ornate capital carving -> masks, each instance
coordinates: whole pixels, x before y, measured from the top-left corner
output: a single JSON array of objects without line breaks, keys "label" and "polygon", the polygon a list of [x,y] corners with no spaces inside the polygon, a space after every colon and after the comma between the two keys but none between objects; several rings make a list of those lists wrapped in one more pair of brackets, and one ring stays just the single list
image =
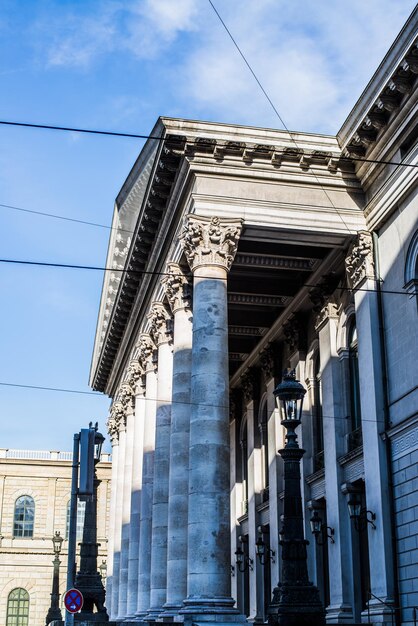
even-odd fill
[{"label": "ornate capital carving", "polygon": [[253,400],[254,398],[256,379],[253,371],[247,371],[241,378],[241,387],[243,394],[245,403],[247,404]]},{"label": "ornate capital carving", "polygon": [[328,299],[336,289],[339,279],[338,275],[332,273],[326,275],[321,279],[320,283],[315,286],[309,293],[309,297],[313,305],[312,309],[314,312],[319,313]]},{"label": "ornate capital carving", "polygon": [[[126,423],[126,412],[124,407],[121,402],[117,400],[112,404],[110,414],[110,418],[108,422],[113,430],[113,432],[117,433],[116,437],[119,438],[119,433],[121,429],[125,427]],[[108,433],[112,436],[110,432]]]},{"label": "ornate capital carving", "polygon": [[149,334],[142,333],[139,338],[137,346],[139,351],[138,357],[143,366],[145,373],[149,371],[155,370],[154,354],[155,346]]},{"label": "ornate capital carving", "polygon": [[165,293],[173,313],[179,310],[186,309],[191,309],[192,293],[191,285],[189,281],[178,264],[174,263],[169,263],[167,266],[168,275],[162,281],[165,291]]},{"label": "ornate capital carving", "polygon": [[358,288],[365,278],[375,278],[373,254],[373,243],[371,233],[367,231],[359,231],[356,239],[351,246],[347,257],[345,261],[347,275],[349,283],[352,289]]},{"label": "ornate capital carving", "polygon": [[266,347],[260,354],[260,365],[265,381],[270,380],[274,375],[274,351],[271,346]]},{"label": "ornate capital carving", "polygon": [[323,325],[330,319],[334,318],[334,319],[338,318],[339,307],[334,301],[330,300],[323,306],[318,315],[315,322],[315,330],[318,332]]},{"label": "ornate capital carving", "polygon": [[134,390],[131,384],[131,380],[125,380],[121,385],[119,391],[118,397],[118,401],[122,404],[125,413],[131,413],[133,410]]},{"label": "ornate capital carving", "polygon": [[196,270],[199,266],[219,266],[229,271],[237,251],[238,243],[242,228],[242,219],[223,219],[216,217],[209,218],[192,215],[188,215],[185,221],[183,231],[180,236],[181,243],[188,262],[192,271]]},{"label": "ornate capital carving", "polygon": [[288,345],[290,351],[293,351],[299,349],[301,341],[302,328],[300,322],[297,317],[291,317],[283,326],[283,330],[286,344]]},{"label": "ornate capital carving", "polygon": [[119,438],[119,430],[118,425],[115,419],[111,417],[109,417],[106,423],[108,433],[110,437],[112,447],[118,442]]},{"label": "ornate capital carving", "polygon": [[150,330],[149,332],[152,339],[157,347],[164,343],[168,343],[171,339],[171,317],[162,302],[154,302],[152,305],[150,314],[147,316],[150,323]]}]

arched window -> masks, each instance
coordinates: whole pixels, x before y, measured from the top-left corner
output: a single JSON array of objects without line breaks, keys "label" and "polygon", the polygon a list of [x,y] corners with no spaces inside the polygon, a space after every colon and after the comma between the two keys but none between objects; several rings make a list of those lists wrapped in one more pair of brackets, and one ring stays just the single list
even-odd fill
[{"label": "arched window", "polygon": [[33,498],[27,495],[25,495],[18,498],[15,503],[14,519],[13,536],[16,538],[23,537],[28,538],[33,537],[34,527],[35,505]]},{"label": "arched window", "polygon": [[24,588],[16,588],[9,593],[7,605],[7,609],[6,626],[28,626],[29,622],[29,594]]},{"label": "arched window", "polygon": [[[85,508],[86,502],[78,500],[77,509],[77,526],[76,537],[77,541],[82,541],[83,535],[84,524],[85,514]],[[67,507],[66,528],[66,540],[69,536],[70,514],[70,509],[71,501],[68,501]]]},{"label": "arched window", "polygon": [[349,381],[350,403],[351,431],[349,439],[349,448],[353,449],[362,444],[361,421],[360,386],[359,383],[358,346],[357,332],[355,318],[350,325],[348,336],[349,360]]},{"label": "arched window", "polygon": [[259,421],[259,425],[261,441],[262,463],[262,501],[264,502],[269,499],[269,459],[268,436],[268,414],[267,399],[265,399],[260,408]]},{"label": "arched window", "polygon": [[[418,235],[418,231],[416,231],[412,238],[408,249],[405,266],[405,277],[404,275],[405,283],[404,288],[407,290],[411,297],[415,296],[418,297]],[[418,304],[418,298],[417,299]]]}]

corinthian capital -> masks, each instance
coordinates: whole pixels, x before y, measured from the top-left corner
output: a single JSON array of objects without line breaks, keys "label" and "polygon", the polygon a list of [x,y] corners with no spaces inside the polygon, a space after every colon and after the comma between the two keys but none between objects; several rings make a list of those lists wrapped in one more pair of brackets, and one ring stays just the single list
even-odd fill
[{"label": "corinthian capital", "polygon": [[110,416],[107,421],[106,424],[108,433],[110,437],[112,446],[119,441],[119,429],[115,419]]},{"label": "corinthian capital", "polygon": [[150,371],[155,369],[154,359],[153,358],[155,347],[150,335],[143,332],[139,337],[138,344],[137,343],[138,351],[138,357],[143,366],[145,372]]},{"label": "corinthian capital", "polygon": [[359,231],[356,239],[351,246],[347,257],[345,261],[347,275],[350,286],[354,289],[358,288],[365,278],[375,278],[374,268],[373,251],[373,243],[371,233],[367,231]]},{"label": "corinthian capital", "polygon": [[117,434],[117,438],[120,430],[125,427],[126,423],[126,413],[124,407],[120,401],[116,401],[111,405],[110,418],[108,423],[111,427]]},{"label": "corinthian capital", "polygon": [[159,346],[164,343],[168,343],[171,339],[171,330],[170,326],[171,318],[163,303],[159,302],[154,302],[152,305],[150,314],[147,316],[150,322],[150,334],[152,339],[156,346]]},{"label": "corinthian capital", "polygon": [[192,271],[202,266],[219,266],[229,271],[235,256],[242,227],[242,219],[223,219],[216,217],[209,218],[193,215],[188,215],[185,221],[183,231],[180,236],[181,241],[185,255]]},{"label": "corinthian capital", "polygon": [[141,393],[143,384],[143,376],[144,370],[140,362],[136,359],[132,359],[129,364],[128,369],[128,380],[132,388],[135,395]]},{"label": "corinthian capital", "polygon": [[165,293],[173,313],[179,310],[192,308],[191,307],[192,292],[190,282],[184,274],[180,265],[173,263],[169,263],[167,266],[167,275],[162,281],[165,291]]}]

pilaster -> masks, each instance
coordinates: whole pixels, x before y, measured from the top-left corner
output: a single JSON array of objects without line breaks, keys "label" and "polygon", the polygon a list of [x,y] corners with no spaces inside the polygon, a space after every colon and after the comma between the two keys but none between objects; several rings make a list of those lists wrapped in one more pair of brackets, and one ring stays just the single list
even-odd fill
[{"label": "pilaster", "polygon": [[[358,348],[363,447],[368,452],[364,456],[365,482],[367,508],[376,515],[375,528],[368,524],[368,531],[371,592],[381,600],[390,604],[394,600],[393,559],[391,539],[391,523],[389,506],[388,473],[385,446],[382,435],[385,431],[385,417],[382,364],[382,350],[379,327],[379,309],[373,258],[373,243],[371,234],[366,231],[360,231],[356,240],[352,245],[346,260],[347,277],[354,293],[358,339]],[[374,622],[390,623],[390,613],[378,600],[371,600],[368,606]]]}]

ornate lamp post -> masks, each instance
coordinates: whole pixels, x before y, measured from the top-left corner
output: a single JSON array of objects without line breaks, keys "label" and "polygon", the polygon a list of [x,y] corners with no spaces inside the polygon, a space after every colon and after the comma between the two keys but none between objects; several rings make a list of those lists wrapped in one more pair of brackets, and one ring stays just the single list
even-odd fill
[{"label": "ornate lamp post", "polygon": [[53,563],[53,580],[51,598],[51,604],[46,617],[46,626],[55,620],[62,620],[62,614],[59,605],[60,594],[59,593],[59,569],[61,561],[60,562],[59,555],[61,550],[63,539],[57,530],[52,538],[53,548],[55,556]]},{"label": "ornate lamp post", "polygon": [[322,626],[325,622],[325,611],[320,599],[318,588],[310,582],[308,576],[306,547],[309,543],[304,537],[302,505],[300,482],[300,461],[305,451],[298,446],[295,428],[301,424],[302,404],[306,390],[295,377],[295,371],[283,374],[283,380],[276,388],[274,392],[281,415],[281,423],[286,429],[286,445],[279,452],[284,462],[284,503],[283,526],[280,532],[280,543],[282,551],[281,581],[273,591],[273,598],[269,610],[269,623],[284,626]]},{"label": "ornate lamp post", "polygon": [[[86,502],[85,517],[82,542],[80,545],[80,568],[76,576],[74,587],[79,590],[83,595],[84,599],[84,603],[81,611],[73,616],[76,621],[104,622],[109,620],[107,612],[104,606],[105,598],[105,591],[102,580],[102,577],[98,570],[97,561],[99,544],[97,542],[97,490],[100,482],[97,478],[96,466],[100,459],[102,445],[104,441],[103,435],[97,431],[97,423],[94,441],[94,485],[93,496],[88,498]],[[95,605],[97,612],[92,612]]]}]

